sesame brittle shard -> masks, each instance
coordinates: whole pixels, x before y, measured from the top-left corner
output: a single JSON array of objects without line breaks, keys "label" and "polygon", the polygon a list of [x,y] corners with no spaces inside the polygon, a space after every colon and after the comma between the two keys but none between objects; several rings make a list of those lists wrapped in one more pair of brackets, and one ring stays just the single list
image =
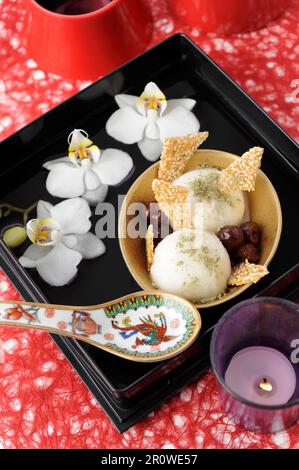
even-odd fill
[{"label": "sesame brittle shard", "polygon": [[173,227],[177,229],[182,228],[191,228],[191,219],[190,215],[189,204],[187,203],[188,189],[184,187],[172,184],[172,183],[158,179],[154,179],[152,185],[153,191],[156,199],[161,209],[167,216],[171,220]]},{"label": "sesame brittle shard", "polygon": [[219,189],[224,193],[230,193],[237,190],[250,192],[254,191],[256,178],[259,169],[261,165],[261,161],[264,149],[259,147],[253,147],[225,169],[223,170],[219,180]]},{"label": "sesame brittle shard", "polygon": [[154,238],[153,225],[149,225],[147,229],[145,240],[146,245],[146,249],[147,267],[148,271],[150,271],[151,266],[153,262],[154,252]]},{"label": "sesame brittle shard", "polygon": [[158,178],[167,182],[171,182],[182,175],[189,160],[197,149],[207,138],[209,134],[208,132],[198,132],[196,133],[180,137],[171,137],[163,139],[163,149],[159,167]]},{"label": "sesame brittle shard", "polygon": [[229,279],[228,284],[234,286],[240,286],[257,282],[269,272],[266,266],[257,264],[249,263],[246,258],[245,262],[239,264],[235,266]]}]

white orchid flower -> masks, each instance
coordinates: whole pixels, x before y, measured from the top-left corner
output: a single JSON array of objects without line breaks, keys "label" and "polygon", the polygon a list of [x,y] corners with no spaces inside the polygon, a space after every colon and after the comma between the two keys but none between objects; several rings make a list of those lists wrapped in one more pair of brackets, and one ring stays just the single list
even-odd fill
[{"label": "white orchid flower", "polygon": [[82,196],[85,199],[92,205],[94,205],[105,200],[109,185],[117,185],[129,174],[133,166],[133,162],[131,158],[127,153],[117,149],[107,149],[102,151],[88,138],[88,134],[83,130],[79,130],[75,129],[69,136],[68,140],[69,146],[69,156],[46,162],[43,166],[50,171],[46,183],[47,190],[51,195],[63,198],[70,198]]},{"label": "white orchid flower", "polygon": [[77,267],[82,258],[89,259],[97,257],[101,255],[105,252],[105,247],[102,241],[93,234],[89,232],[91,225],[90,219],[91,211],[86,200],[79,198],[72,198],[64,201],[54,206],[48,202],[42,201],[38,201],[37,212],[37,219],[30,220],[27,225],[27,234],[32,243],[26,250],[20,260],[21,265],[26,268],[36,268],[39,274],[43,280],[52,286],[61,286],[67,284],[74,278],[77,273]]},{"label": "white orchid flower", "polygon": [[167,101],[165,96],[155,83],[149,82],[140,97],[126,94],[119,94],[114,97],[120,109],[114,112],[106,123],[106,130],[109,135],[117,140],[126,144],[131,144],[138,143],[138,147],[145,158],[151,161],[155,161],[160,157],[162,150],[162,139],[169,137],[174,137],[181,136],[198,132],[200,125],[198,119],[191,111],[196,103],[196,101],[188,98],[182,99],[174,99]]}]

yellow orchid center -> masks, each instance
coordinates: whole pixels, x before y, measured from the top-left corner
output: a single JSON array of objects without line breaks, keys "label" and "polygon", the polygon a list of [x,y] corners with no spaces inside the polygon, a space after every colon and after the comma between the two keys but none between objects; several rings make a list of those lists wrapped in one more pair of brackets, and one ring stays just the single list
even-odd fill
[{"label": "yellow orchid center", "polygon": [[70,150],[70,147],[69,150],[69,157],[72,159],[77,159],[81,161],[85,159],[89,159],[91,155],[90,148],[91,147],[93,146],[93,142],[91,140],[91,145],[87,147],[86,146],[78,147],[74,150]]},{"label": "yellow orchid center", "polygon": [[35,239],[35,243],[39,243],[41,244],[46,243],[49,239],[49,235],[50,231],[47,227],[41,226],[39,230],[37,231]]},{"label": "yellow orchid center", "polygon": [[99,157],[100,151],[98,147],[94,145],[92,140],[88,138],[88,134],[84,131],[75,129],[69,136],[68,143],[69,141],[68,157],[75,163],[81,162],[87,159],[97,161]]},{"label": "yellow orchid center", "polygon": [[80,148],[79,150],[78,148],[78,156],[80,160],[87,158],[88,158],[88,149],[84,148]]},{"label": "yellow orchid center", "polygon": [[57,224],[53,218],[48,218],[44,219],[34,219],[29,221],[27,225],[27,234],[32,243],[38,245],[53,245],[56,241],[58,232],[57,229],[58,228]]},{"label": "yellow orchid center", "polygon": [[146,110],[148,110],[153,109],[157,111],[165,106],[167,101],[164,95],[162,96],[142,96],[142,94],[139,98],[138,102],[139,106],[141,106]]},{"label": "yellow orchid center", "polygon": [[150,97],[145,99],[145,103],[148,108],[149,109],[153,109],[158,110],[160,107],[160,100],[163,101],[165,100],[163,98],[159,98],[152,96]]},{"label": "yellow orchid center", "polygon": [[83,148],[85,147],[81,148],[80,148],[75,151],[69,151],[69,157],[74,157],[80,159],[78,160],[82,160],[90,157],[89,156],[88,148]]},{"label": "yellow orchid center", "polygon": [[137,107],[139,111],[143,114],[150,110],[160,111],[162,114],[167,105],[167,101],[165,96],[159,88],[155,84],[151,82],[145,88],[143,92],[138,99],[137,103]]}]

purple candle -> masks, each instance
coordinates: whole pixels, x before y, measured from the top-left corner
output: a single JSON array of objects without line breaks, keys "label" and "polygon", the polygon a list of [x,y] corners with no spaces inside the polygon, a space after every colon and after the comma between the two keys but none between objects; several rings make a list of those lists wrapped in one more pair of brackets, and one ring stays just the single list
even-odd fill
[{"label": "purple candle", "polygon": [[277,432],[286,428],[298,420],[299,416],[299,306],[289,301],[277,298],[265,297],[259,297],[254,299],[241,302],[230,309],[219,321],[214,331],[211,343],[211,362],[219,385],[220,399],[227,414],[235,421],[247,429],[265,433]]},{"label": "purple candle", "polygon": [[234,392],[246,399],[261,405],[280,405],[288,402],[294,393],[296,386],[296,375],[293,367],[290,361],[281,353],[277,349],[259,346],[244,348],[233,356],[225,373],[225,382]]}]

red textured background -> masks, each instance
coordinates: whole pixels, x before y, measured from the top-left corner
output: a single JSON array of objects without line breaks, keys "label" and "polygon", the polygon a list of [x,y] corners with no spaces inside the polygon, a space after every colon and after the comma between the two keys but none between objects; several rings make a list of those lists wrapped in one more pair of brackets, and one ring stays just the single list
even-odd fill
[{"label": "red textured background", "polygon": [[[122,435],[117,432],[80,379],[47,334],[35,331],[1,327],[0,332],[0,448],[241,448],[299,448],[299,424],[282,433],[266,436],[245,431],[233,424],[222,412],[219,404],[214,375],[210,373],[190,386]],[[227,38],[202,33],[195,28],[185,26],[172,18],[165,0],[144,0],[153,11],[154,23],[152,44],[177,31],[184,31],[194,40],[271,114],[295,139],[299,140],[299,91],[299,19],[299,2],[294,0],[288,11],[279,19],[260,31]],[[24,0],[0,0],[0,139],[4,138],[88,84],[85,82],[66,80],[52,74],[44,73],[26,53],[26,44],[22,36],[24,21]],[[18,299],[19,295],[9,283],[4,273],[0,273],[0,299]]]}]

